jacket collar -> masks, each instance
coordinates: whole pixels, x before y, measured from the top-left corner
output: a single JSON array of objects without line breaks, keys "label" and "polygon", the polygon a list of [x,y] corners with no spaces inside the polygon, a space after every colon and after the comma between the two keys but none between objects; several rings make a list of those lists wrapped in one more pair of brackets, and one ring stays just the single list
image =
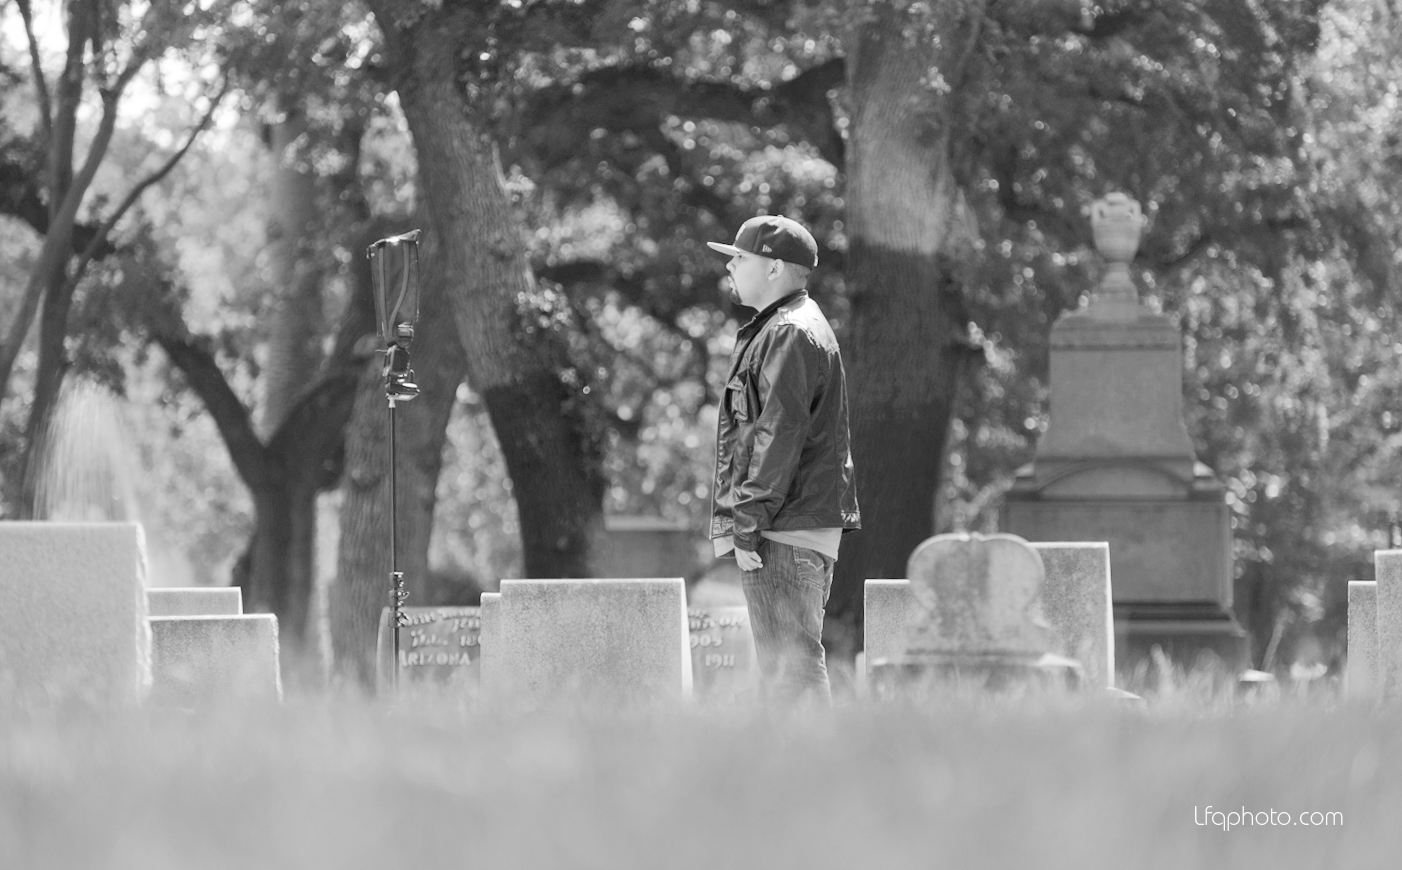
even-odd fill
[{"label": "jacket collar", "polygon": [[741,336],[758,330],[779,309],[793,302],[800,301],[807,298],[806,288],[801,288],[776,301],[759,312],[738,331]]}]

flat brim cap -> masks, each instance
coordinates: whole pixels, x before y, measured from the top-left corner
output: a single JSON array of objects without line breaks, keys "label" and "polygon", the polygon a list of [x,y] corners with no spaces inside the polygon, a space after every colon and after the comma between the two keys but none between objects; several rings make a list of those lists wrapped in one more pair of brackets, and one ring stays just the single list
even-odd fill
[{"label": "flat brim cap", "polygon": [[738,231],[734,244],[707,242],[709,248],[730,256],[746,253],[782,260],[810,268],[816,267],[818,260],[816,241],[810,232],[796,221],[785,217],[766,215],[748,219]]}]

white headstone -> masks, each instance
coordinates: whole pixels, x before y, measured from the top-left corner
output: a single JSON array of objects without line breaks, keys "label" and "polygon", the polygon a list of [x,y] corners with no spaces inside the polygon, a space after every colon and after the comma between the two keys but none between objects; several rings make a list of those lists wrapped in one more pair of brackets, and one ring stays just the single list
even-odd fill
[{"label": "white headstone", "polygon": [[479,613],[479,688],[484,697],[489,693],[491,683],[499,677],[498,667],[500,644],[500,593],[483,593],[480,600]]},{"label": "white headstone", "polygon": [[493,633],[499,649],[491,653],[490,692],[513,703],[571,700],[647,702],[677,700],[690,697],[692,690],[691,657],[683,580],[679,578],[635,579],[551,579],[503,580]]},{"label": "white headstone", "polygon": [[264,699],[281,700],[281,690],[277,618],[270,613],[232,616],[172,616],[151,618],[153,683],[151,697],[157,703],[184,707],[235,700]]},{"label": "white headstone", "polygon": [[243,611],[241,589],[237,587],[158,587],[146,589],[149,616],[158,616],[241,615]]},{"label": "white headstone", "polygon": [[1379,689],[1377,671],[1378,641],[1378,616],[1377,603],[1378,583],[1374,581],[1350,581],[1348,585],[1347,614],[1347,652],[1345,678],[1345,690],[1348,697],[1356,699],[1377,699]]},{"label": "white headstone", "polygon": [[863,668],[867,673],[875,663],[898,661],[904,656],[907,636],[912,620],[919,614],[908,580],[904,579],[868,579],[864,586],[864,645]]},{"label": "white headstone", "polygon": [[124,703],[139,700],[151,686],[150,641],[145,590],[146,560],[141,526],[131,523],[0,522],[0,698],[30,702],[82,698],[102,703]]},{"label": "white headstone", "polygon": [[1402,550],[1375,550],[1375,573],[1377,585],[1376,605],[1377,609],[1377,674],[1382,698],[1389,701],[1402,700]]},{"label": "white headstone", "polygon": [[1114,629],[1109,544],[1104,542],[1075,542],[1035,543],[1030,545],[1041,557],[1045,571],[1045,580],[1042,586],[1042,611],[1054,634],[1060,655],[1080,662],[1084,670],[1087,688],[1112,688],[1115,682]]}]

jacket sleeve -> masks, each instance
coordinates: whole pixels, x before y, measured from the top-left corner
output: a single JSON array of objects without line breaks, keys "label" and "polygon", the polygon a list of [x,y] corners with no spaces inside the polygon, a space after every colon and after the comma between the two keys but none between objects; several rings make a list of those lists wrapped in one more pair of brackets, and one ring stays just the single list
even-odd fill
[{"label": "jacket sleeve", "polygon": [[759,350],[761,357],[754,393],[758,400],[753,431],[752,451],[747,472],[737,489],[733,509],[735,547],[753,552],[759,546],[760,532],[770,528],[788,493],[810,430],[812,399],[824,375],[818,349],[803,329],[785,324],[772,331]]}]

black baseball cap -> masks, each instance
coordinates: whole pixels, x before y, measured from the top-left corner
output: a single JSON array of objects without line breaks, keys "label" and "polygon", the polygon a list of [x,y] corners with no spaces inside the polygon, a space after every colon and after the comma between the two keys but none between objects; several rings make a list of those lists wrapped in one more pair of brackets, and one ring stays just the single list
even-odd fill
[{"label": "black baseball cap", "polygon": [[706,244],[714,250],[732,256],[743,252],[785,261],[809,268],[816,267],[818,261],[816,241],[810,232],[799,223],[786,217],[765,215],[749,219],[740,227],[733,245],[711,242]]}]

